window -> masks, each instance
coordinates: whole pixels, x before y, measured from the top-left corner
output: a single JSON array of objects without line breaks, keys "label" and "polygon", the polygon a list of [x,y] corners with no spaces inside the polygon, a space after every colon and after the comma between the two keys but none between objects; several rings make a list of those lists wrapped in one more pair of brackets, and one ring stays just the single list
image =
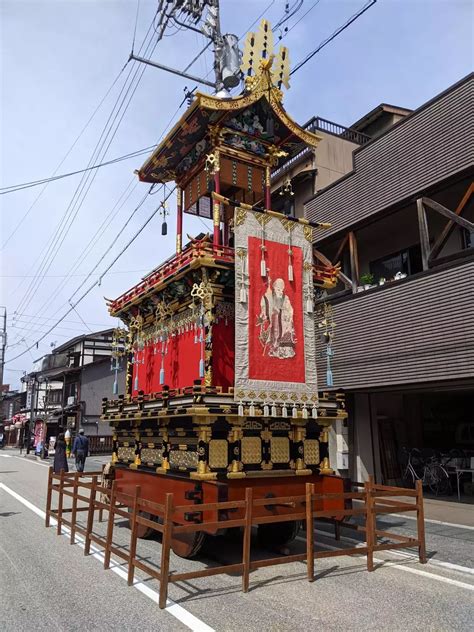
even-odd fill
[{"label": "window", "polygon": [[474,231],[466,230],[468,229],[463,228],[462,231],[462,239],[463,249],[465,249],[474,248]]},{"label": "window", "polygon": [[47,403],[50,404],[61,404],[62,389],[56,389],[48,391],[47,396]]},{"label": "window", "polygon": [[407,275],[411,275],[416,273],[422,271],[421,249],[419,243],[408,248],[398,252],[376,260],[369,263],[370,271],[374,276],[376,281],[381,278],[388,280],[393,279],[399,271]]}]

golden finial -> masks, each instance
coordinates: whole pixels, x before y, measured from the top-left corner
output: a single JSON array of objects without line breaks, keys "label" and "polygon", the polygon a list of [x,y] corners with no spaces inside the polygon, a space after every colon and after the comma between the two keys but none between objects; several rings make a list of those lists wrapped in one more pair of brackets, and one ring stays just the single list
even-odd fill
[{"label": "golden finial", "polygon": [[282,84],[289,89],[289,77],[290,73],[289,62],[289,53],[287,47],[281,46],[277,55],[274,55],[273,33],[270,25],[268,21],[264,19],[261,23],[258,32],[255,33],[251,32],[247,34],[242,57],[241,71],[245,75],[248,89],[254,87],[255,81],[251,78],[262,74],[265,70],[270,73],[272,82],[274,86],[280,88]]}]

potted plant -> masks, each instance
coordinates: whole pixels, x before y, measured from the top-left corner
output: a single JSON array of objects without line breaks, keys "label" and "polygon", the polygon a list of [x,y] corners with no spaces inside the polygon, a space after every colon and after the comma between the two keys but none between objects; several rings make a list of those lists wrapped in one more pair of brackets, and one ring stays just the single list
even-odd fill
[{"label": "potted plant", "polygon": [[370,273],[366,273],[362,275],[361,274],[360,281],[363,286],[365,290],[370,289],[371,285],[372,287],[374,283],[374,275]]}]

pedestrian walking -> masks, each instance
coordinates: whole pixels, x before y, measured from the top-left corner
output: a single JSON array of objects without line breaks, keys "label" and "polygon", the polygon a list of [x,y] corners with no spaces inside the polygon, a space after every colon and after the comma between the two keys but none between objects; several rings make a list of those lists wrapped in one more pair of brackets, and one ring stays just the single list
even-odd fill
[{"label": "pedestrian walking", "polygon": [[60,433],[55,444],[55,453],[54,458],[53,469],[55,474],[60,474],[61,470],[64,470],[64,472],[68,472],[68,464],[66,454],[66,446],[65,437],[64,433]]},{"label": "pedestrian walking", "polygon": [[83,472],[86,458],[89,452],[89,442],[88,438],[84,434],[84,429],[80,428],[79,433],[74,440],[72,454],[75,458],[76,466],[76,470],[79,472]]}]

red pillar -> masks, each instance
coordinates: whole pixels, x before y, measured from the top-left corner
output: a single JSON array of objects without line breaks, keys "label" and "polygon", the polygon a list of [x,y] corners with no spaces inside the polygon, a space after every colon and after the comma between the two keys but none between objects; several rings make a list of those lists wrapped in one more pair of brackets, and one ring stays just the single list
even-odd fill
[{"label": "red pillar", "polygon": [[182,252],[182,232],[183,212],[183,208],[182,201],[183,203],[182,193],[182,189],[178,186],[176,190],[177,200],[177,214],[176,249],[176,253],[179,254]]}]

